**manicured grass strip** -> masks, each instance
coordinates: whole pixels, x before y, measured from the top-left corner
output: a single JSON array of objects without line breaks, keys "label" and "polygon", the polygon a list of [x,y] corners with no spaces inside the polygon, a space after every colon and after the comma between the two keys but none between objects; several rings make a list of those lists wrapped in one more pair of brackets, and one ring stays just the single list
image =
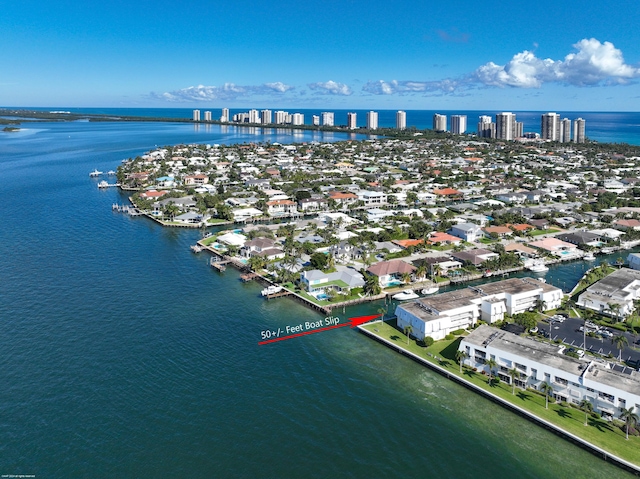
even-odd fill
[{"label": "manicured grass strip", "polygon": [[640,466],[640,438],[631,436],[626,441],[624,431],[604,420],[591,417],[587,418],[589,426],[584,426],[585,415],[583,411],[566,405],[553,403],[552,398],[549,402],[549,408],[545,409],[545,397],[533,391],[516,388],[514,396],[511,385],[501,382],[488,385],[488,377],[465,367],[461,376],[455,357],[461,338],[438,341],[428,348],[419,345],[412,338],[407,345],[407,336],[390,323],[373,322],[362,327],[376,335],[393,343],[397,346],[445,369],[450,374],[461,377],[475,385],[589,442],[631,463]]}]

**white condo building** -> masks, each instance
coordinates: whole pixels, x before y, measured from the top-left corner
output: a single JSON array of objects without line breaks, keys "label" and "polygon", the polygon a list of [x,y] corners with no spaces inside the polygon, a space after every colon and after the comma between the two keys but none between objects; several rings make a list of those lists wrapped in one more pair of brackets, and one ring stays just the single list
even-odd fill
[{"label": "white condo building", "polygon": [[586,123],[584,119],[580,118],[574,120],[573,137],[573,141],[576,143],[584,143],[586,139],[585,132]]},{"label": "white condo building", "polygon": [[193,110],[193,121],[200,121],[201,117],[200,114],[201,114],[200,110],[196,109],[197,110]]},{"label": "white condo building", "polygon": [[536,341],[486,325],[482,325],[461,340],[459,350],[467,353],[463,364],[490,373],[486,363],[489,359],[493,359],[497,365],[492,370],[501,380],[511,384],[510,370],[515,369],[517,373],[514,378],[515,385],[521,388],[534,388],[540,390],[545,383],[553,387],[553,399],[577,405],[584,399],[591,403],[594,411],[608,417],[619,417],[622,408],[634,408],[634,412],[640,409],[640,373],[634,369],[616,364],[596,361],[585,358],[579,359],[564,355],[565,346]]},{"label": "white condo building", "polygon": [[373,130],[378,129],[378,113],[374,111],[369,111],[367,114],[367,128]]},{"label": "white condo building", "polygon": [[272,111],[268,109],[265,109],[261,111],[261,123],[264,124],[271,124],[272,122]]},{"label": "white condo building", "polygon": [[406,129],[406,112],[404,111],[397,111],[396,114],[396,129],[402,130]]},{"label": "white condo building", "polygon": [[211,111],[205,111],[204,114],[204,120],[207,121],[212,121],[212,116]]},{"label": "white condo building", "polygon": [[517,135],[516,115],[510,112],[504,112],[496,114],[496,138],[506,140],[514,140]]},{"label": "white condo building", "polygon": [[561,133],[562,135],[560,116],[559,114],[550,112],[551,113],[546,113],[541,116],[541,138],[544,140],[557,141],[561,141]]},{"label": "white condo building", "polygon": [[227,108],[222,108],[221,113],[220,121],[223,122],[229,122],[229,109]]},{"label": "white condo building", "polygon": [[318,115],[312,115],[312,125],[315,126],[320,126],[320,116]]},{"label": "white condo building", "polygon": [[560,131],[561,133],[560,137],[560,141],[564,143],[567,143],[571,141],[571,120],[567,118],[565,118],[561,120],[561,127]]},{"label": "white condo building", "polygon": [[403,329],[407,326],[412,326],[412,334],[419,339],[429,336],[438,341],[455,330],[472,326],[480,319],[488,323],[504,320],[505,314],[512,315],[530,310],[543,303],[546,309],[554,309],[559,307],[563,296],[562,290],[532,278],[514,278],[497,282],[485,284],[480,287],[471,287],[424,298],[397,306],[396,311],[398,328]]},{"label": "white condo building", "polygon": [[334,112],[323,112],[321,113],[322,125],[325,126],[334,126]]},{"label": "white condo building", "polygon": [[451,133],[460,135],[465,133],[467,128],[467,115],[451,115]]},{"label": "white condo building", "polygon": [[254,124],[260,123],[260,115],[257,109],[250,109],[248,113],[248,122]]},{"label": "white condo building", "polygon": [[351,112],[347,113],[347,128],[350,129],[356,129],[357,127],[357,114],[354,112]]},{"label": "white condo building", "polygon": [[433,129],[434,131],[443,132],[447,131],[447,119],[446,115],[442,115],[437,113],[433,115]]},{"label": "white condo building", "polygon": [[304,115],[300,113],[294,113],[291,117],[291,124],[294,125],[303,125],[304,123]]},{"label": "white condo building", "polygon": [[287,117],[288,113],[280,110],[275,112],[275,124],[285,124],[286,122]]},{"label": "white condo building", "polygon": [[488,138],[496,138],[496,124],[492,121],[492,117],[487,115],[480,115],[477,127],[477,133],[479,137]]}]

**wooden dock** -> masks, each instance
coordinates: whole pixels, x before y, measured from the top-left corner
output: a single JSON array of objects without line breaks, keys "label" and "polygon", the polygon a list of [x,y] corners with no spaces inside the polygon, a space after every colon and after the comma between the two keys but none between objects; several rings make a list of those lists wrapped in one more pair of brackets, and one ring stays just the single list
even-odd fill
[{"label": "wooden dock", "polygon": [[279,292],[267,295],[264,297],[268,300],[273,299],[280,297],[289,296],[295,294],[290,291],[285,289],[284,289],[280,291]]},{"label": "wooden dock", "polygon": [[213,256],[210,261],[211,268],[212,267],[216,269],[220,272],[224,272],[226,269],[226,265],[231,261],[227,260],[219,261],[214,261],[214,260]]},{"label": "wooden dock", "polygon": [[260,275],[254,272],[250,272],[241,275],[240,278],[243,282],[247,282],[251,281],[260,277]]}]

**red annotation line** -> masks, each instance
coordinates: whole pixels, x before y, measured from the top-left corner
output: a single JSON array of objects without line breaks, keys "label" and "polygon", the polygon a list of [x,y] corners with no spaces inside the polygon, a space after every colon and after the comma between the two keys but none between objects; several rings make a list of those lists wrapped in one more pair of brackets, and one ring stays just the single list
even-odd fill
[{"label": "red annotation line", "polygon": [[257,344],[263,345],[275,342],[311,334],[347,326],[353,328],[359,325],[374,319],[381,317],[381,315],[377,315],[361,316],[362,317],[349,318],[347,323],[339,324],[322,328],[314,329],[309,331],[298,333],[283,337],[262,341]]}]

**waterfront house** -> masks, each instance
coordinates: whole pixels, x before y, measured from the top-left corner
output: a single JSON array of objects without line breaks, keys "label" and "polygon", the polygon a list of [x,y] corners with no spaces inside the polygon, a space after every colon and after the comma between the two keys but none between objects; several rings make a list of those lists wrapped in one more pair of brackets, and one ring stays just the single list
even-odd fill
[{"label": "waterfront house", "polygon": [[335,272],[328,273],[318,270],[303,271],[300,275],[300,281],[305,290],[317,297],[318,293],[324,292],[328,289],[333,289],[342,294],[348,294],[352,289],[364,286],[365,282],[364,278],[361,273],[352,268],[341,266],[337,266]]},{"label": "waterfront house", "polygon": [[563,354],[565,347],[527,339],[523,337],[485,325],[482,325],[462,339],[458,350],[466,352],[464,364],[470,367],[479,369],[489,374],[489,369],[486,363],[491,358],[497,363],[493,370],[499,379],[511,385],[512,380],[509,370],[516,369],[518,373],[513,380],[516,386],[541,390],[544,383],[553,387],[553,399],[578,406],[584,398],[591,403],[594,411],[606,417],[618,417],[623,408],[640,408],[640,373],[631,368],[615,364],[577,359]]},{"label": "waterfront house", "polygon": [[270,201],[266,202],[267,208],[268,213],[273,216],[292,214],[297,212],[296,203],[290,200],[286,199],[277,199]]},{"label": "waterfront house", "polygon": [[465,263],[471,264],[475,266],[479,266],[487,260],[499,258],[499,254],[485,249],[479,248],[468,250],[467,251],[455,252],[451,253],[451,256]]},{"label": "waterfront house", "polygon": [[268,260],[280,259],[285,257],[285,253],[273,239],[264,237],[258,237],[246,242],[241,249],[240,253],[244,256],[249,258],[254,256],[263,257]]},{"label": "waterfront house", "polygon": [[415,273],[416,269],[413,265],[399,259],[396,259],[388,261],[383,261],[370,266],[367,271],[378,278],[379,283],[382,288],[386,288],[399,285],[404,284],[404,280],[402,278],[404,274],[411,274]]},{"label": "waterfront house", "polygon": [[560,257],[565,256],[577,255],[577,247],[573,244],[554,238],[545,238],[540,240],[528,243],[529,246],[542,250]]},{"label": "waterfront house", "polygon": [[592,232],[580,231],[575,231],[570,233],[565,233],[555,236],[560,240],[580,246],[584,245],[593,247],[597,247],[602,244],[602,240],[601,236],[597,234]]},{"label": "waterfront house", "polygon": [[583,307],[621,319],[630,314],[634,311],[634,301],[640,298],[640,272],[634,269],[622,268],[615,271],[606,277],[590,286],[578,297],[577,303]]}]

